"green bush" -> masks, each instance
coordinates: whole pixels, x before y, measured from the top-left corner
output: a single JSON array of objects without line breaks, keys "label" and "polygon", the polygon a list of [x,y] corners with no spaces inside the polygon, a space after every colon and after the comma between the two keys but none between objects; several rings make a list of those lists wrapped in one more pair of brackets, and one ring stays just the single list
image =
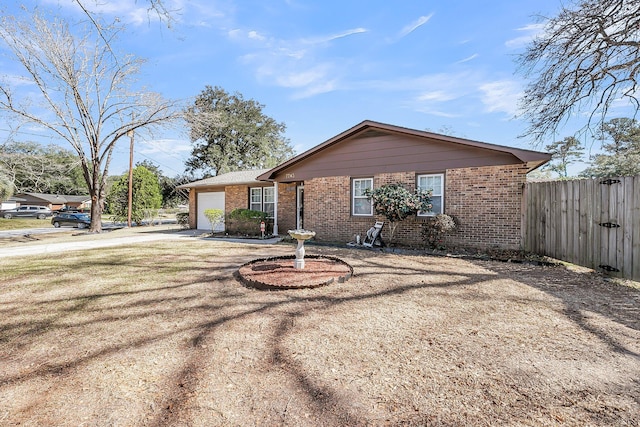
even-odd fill
[{"label": "green bush", "polygon": [[211,224],[211,229],[213,234],[219,225],[223,223],[224,219],[224,211],[220,209],[204,209],[204,214]]},{"label": "green bush", "polygon": [[247,209],[235,209],[227,215],[226,224],[226,231],[231,234],[247,235],[252,236],[261,236],[260,224],[263,220],[266,226],[265,235],[272,233],[272,221],[267,219],[267,214],[263,212]]},{"label": "green bush", "polygon": [[176,217],[177,223],[182,227],[180,228],[186,229],[190,228],[189,221],[189,213],[187,212],[178,212],[180,213],[176,213]]},{"label": "green bush", "polygon": [[407,189],[400,183],[393,183],[384,185],[374,190],[367,189],[364,194],[369,197],[373,204],[375,215],[383,215],[389,222],[390,235],[389,236],[389,243],[394,243],[395,232],[399,222],[403,221],[410,216],[417,214],[420,211],[430,211],[432,207],[431,202],[431,192],[418,190],[414,192]]}]

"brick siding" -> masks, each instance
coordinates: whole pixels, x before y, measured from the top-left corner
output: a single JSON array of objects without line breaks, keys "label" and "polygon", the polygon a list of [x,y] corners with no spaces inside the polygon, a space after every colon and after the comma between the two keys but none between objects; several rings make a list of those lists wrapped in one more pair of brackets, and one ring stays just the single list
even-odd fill
[{"label": "brick siding", "polygon": [[448,243],[455,245],[486,248],[491,247],[498,247],[506,249],[519,249],[522,244],[521,232],[523,193],[527,170],[525,164],[488,167],[447,170],[445,205],[446,213],[457,219],[460,228],[449,238]]},{"label": "brick siding", "polygon": [[[450,246],[485,248],[494,247],[506,249],[518,249],[521,245],[521,213],[522,191],[527,169],[525,165],[496,166],[447,170],[445,176],[445,213],[454,217],[459,225],[458,230],[447,237],[445,243]],[[316,231],[316,240],[323,241],[347,242],[353,240],[356,234],[364,235],[376,220],[386,221],[384,217],[351,217],[351,180],[349,176],[316,178],[305,182],[305,228]],[[422,217],[412,217],[398,224],[395,239],[397,243],[409,246],[419,246],[423,244],[421,233],[422,225],[430,220]],[[415,190],[416,172],[381,174],[374,176],[374,187],[377,188],[385,184],[400,182]],[[383,239],[388,241],[390,229],[387,222],[382,233]]]},{"label": "brick siding", "polygon": [[295,183],[287,184],[289,183],[278,183],[278,230],[280,235],[286,235],[287,230],[294,229],[296,228],[297,216],[297,184]]},{"label": "brick siding", "polygon": [[225,192],[225,214],[227,215],[235,209],[247,209],[249,204],[249,185],[234,185],[232,186],[226,186],[224,190]]},{"label": "brick siding", "polygon": [[190,228],[195,229],[197,226],[197,194],[195,189],[190,189],[189,194],[189,216],[188,220]]},{"label": "brick siding", "polygon": [[[521,229],[522,196],[527,170],[526,165],[507,165],[501,166],[478,167],[446,170],[444,212],[454,217],[459,228],[445,239],[445,244],[452,247],[519,249],[522,243]],[[357,234],[363,236],[376,220],[386,221],[384,217],[355,217],[351,215],[351,176],[313,178],[305,182],[305,196],[304,228],[316,231],[316,241],[351,242]],[[296,227],[296,184],[280,183],[278,194],[278,227],[281,235]],[[423,217],[411,217],[397,225],[395,241],[400,244],[416,247],[423,245],[421,234],[422,225],[430,220]],[[225,186],[225,210],[227,214],[236,208],[248,208],[248,185]],[[379,174],[374,176],[374,188],[397,182],[403,183],[411,190],[415,189],[417,173],[413,172]],[[190,225],[195,228],[196,218],[196,192],[192,190],[189,195]],[[382,234],[383,239],[389,241],[390,228],[387,221]]]}]

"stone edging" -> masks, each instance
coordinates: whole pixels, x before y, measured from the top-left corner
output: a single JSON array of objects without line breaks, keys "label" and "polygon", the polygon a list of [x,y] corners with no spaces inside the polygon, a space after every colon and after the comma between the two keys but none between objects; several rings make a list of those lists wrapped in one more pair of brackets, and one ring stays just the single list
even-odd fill
[{"label": "stone edging", "polygon": [[[336,282],[336,278],[332,278],[322,283],[309,285],[291,285],[277,286],[245,278],[245,277],[240,274],[240,269],[249,265],[261,262],[270,262],[268,261],[295,259],[295,255],[287,255],[285,256],[280,256],[257,259],[248,262],[240,266],[234,273],[234,277],[241,282],[245,286],[261,290],[279,290],[302,289],[311,289],[329,285]],[[307,255],[304,259],[326,259],[340,263],[348,267],[349,271],[346,275],[337,278],[337,283],[343,283],[350,279],[354,275],[352,266],[341,259],[333,256],[315,255]]]}]

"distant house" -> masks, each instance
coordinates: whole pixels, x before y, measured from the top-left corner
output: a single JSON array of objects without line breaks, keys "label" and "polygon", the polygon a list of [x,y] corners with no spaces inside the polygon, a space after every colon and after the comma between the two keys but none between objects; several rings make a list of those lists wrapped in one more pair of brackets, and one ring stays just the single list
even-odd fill
[{"label": "distant house", "polygon": [[17,193],[6,201],[15,203],[15,206],[26,205],[35,205],[47,207],[54,211],[58,210],[64,207],[73,208],[80,210],[89,210],[91,206],[91,200],[90,196],[65,195],[34,193]]},{"label": "distant house", "polygon": [[550,160],[550,154],[480,142],[370,121],[364,121],[309,150],[269,170],[234,172],[180,186],[190,189],[190,224],[192,228],[208,229],[209,224],[203,214],[204,209],[215,207],[229,212],[235,208],[249,208],[269,212],[273,218],[275,233],[299,227],[316,231],[316,240],[342,242],[351,241],[357,233],[361,235],[376,221],[385,219],[375,217],[371,203],[364,194],[365,189],[373,189],[389,183],[399,182],[412,189],[420,188],[432,190],[433,211],[420,214],[401,223],[396,232],[396,242],[408,245],[422,244],[421,226],[437,213],[447,213],[455,218],[460,227],[449,238],[448,244],[469,247],[495,247],[515,250],[522,245],[521,231],[523,192],[527,172],[537,168]]}]

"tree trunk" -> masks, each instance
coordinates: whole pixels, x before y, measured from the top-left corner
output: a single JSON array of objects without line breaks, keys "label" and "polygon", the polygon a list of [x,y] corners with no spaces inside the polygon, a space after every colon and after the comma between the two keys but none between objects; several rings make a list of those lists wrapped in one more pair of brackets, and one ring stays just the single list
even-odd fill
[{"label": "tree trunk", "polygon": [[395,243],[395,234],[398,223],[399,222],[389,222],[390,235],[389,238],[389,244],[392,245]]},{"label": "tree trunk", "polygon": [[91,222],[89,231],[95,233],[101,233],[102,229],[101,216],[102,212],[100,200],[98,196],[95,192],[92,192],[91,197]]}]

